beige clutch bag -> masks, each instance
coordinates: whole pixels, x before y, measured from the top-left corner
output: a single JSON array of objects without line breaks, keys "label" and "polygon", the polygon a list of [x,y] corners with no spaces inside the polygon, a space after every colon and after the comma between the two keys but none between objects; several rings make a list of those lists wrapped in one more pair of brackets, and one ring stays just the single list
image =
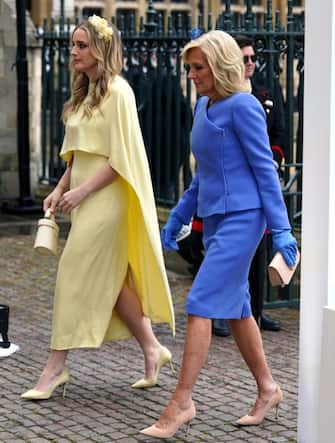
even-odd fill
[{"label": "beige clutch bag", "polygon": [[296,268],[300,260],[300,255],[298,250],[297,253],[297,257],[295,265],[292,267],[288,267],[281,253],[277,252],[268,266],[268,273],[270,282],[272,286],[282,286],[288,285],[292,278]]},{"label": "beige clutch bag", "polygon": [[39,219],[37,232],[34,245],[34,249],[40,254],[45,255],[57,255],[58,240],[59,228],[55,221],[55,216],[47,209],[43,218]]}]

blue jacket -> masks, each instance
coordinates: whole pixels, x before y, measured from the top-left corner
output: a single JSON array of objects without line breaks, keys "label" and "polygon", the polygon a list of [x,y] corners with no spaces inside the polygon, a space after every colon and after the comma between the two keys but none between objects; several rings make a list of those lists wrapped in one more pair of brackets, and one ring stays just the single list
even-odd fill
[{"label": "blue jacket", "polygon": [[195,212],[202,218],[216,214],[262,208],[267,222],[268,229],[291,229],[277,174],[274,165],[267,132],[265,114],[261,105],[253,95],[245,93],[236,93],[231,96],[215,103],[207,109],[209,97],[201,97],[195,107],[191,146],[197,163],[197,170],[189,188],[184,193],[174,210],[180,217],[184,223],[188,223]]}]

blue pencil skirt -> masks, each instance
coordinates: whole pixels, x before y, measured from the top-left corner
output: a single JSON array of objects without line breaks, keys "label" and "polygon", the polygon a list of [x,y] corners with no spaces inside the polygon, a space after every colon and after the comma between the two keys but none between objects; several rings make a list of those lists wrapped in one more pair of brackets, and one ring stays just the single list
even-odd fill
[{"label": "blue pencil skirt", "polygon": [[251,262],[260,241],[264,233],[266,225],[264,214],[261,208],[224,214],[214,215],[203,219],[203,240],[205,248],[205,257],[195,279],[187,298],[186,313],[206,318],[237,319],[249,317],[251,312],[248,276]]}]

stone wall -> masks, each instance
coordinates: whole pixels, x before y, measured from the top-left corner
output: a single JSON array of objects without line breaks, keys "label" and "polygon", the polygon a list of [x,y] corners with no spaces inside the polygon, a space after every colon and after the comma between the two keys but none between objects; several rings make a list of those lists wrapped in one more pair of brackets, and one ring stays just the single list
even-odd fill
[{"label": "stone wall", "polygon": [[[68,0],[65,2],[63,2],[64,12],[65,17],[73,17],[74,13],[74,6],[75,0]],[[51,12],[52,17],[59,17],[61,10],[61,0],[53,0],[52,3],[52,14]],[[90,5],[94,7],[96,5]]]},{"label": "stone wall", "polygon": [[0,0],[0,198],[9,198],[18,196],[18,173],[16,131],[16,74],[12,67],[16,57],[16,34],[15,1],[4,0]]},{"label": "stone wall", "polygon": [[[16,11],[15,0],[0,0],[0,201],[19,197],[19,183],[17,149],[17,78],[15,64],[17,44],[16,27]],[[29,86],[29,116],[30,138],[29,142],[30,152],[31,190],[35,190],[38,184],[38,174],[40,159],[40,115],[41,93],[41,52],[39,44],[35,38],[35,28],[27,12],[26,28],[27,34],[27,51]]]}]

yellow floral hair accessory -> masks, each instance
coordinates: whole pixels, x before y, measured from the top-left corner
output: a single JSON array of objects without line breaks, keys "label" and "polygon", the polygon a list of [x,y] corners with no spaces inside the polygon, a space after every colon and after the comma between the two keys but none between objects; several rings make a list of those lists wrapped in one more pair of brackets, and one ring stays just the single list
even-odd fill
[{"label": "yellow floral hair accessory", "polygon": [[108,24],[107,20],[103,18],[96,15],[95,15],[88,17],[88,22],[93,26],[98,34],[98,38],[108,41],[110,40],[113,34],[113,30],[112,28],[108,26]]}]

